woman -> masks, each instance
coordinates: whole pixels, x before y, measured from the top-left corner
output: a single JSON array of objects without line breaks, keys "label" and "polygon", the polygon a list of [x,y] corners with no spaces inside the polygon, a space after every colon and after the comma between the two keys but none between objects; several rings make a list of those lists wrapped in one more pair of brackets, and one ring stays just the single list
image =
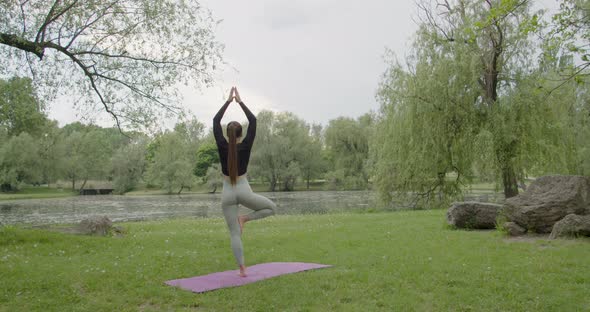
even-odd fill
[{"label": "woman", "polygon": [[[218,149],[224,179],[222,197],[222,209],[229,229],[232,249],[240,270],[240,276],[245,277],[246,275],[241,237],[243,227],[246,222],[267,217],[273,215],[276,205],[267,198],[253,193],[246,178],[246,174],[252,146],[256,132],[256,118],[242,101],[236,88],[232,87],[228,99],[213,119],[213,130]],[[238,122],[232,121],[227,126],[228,142],[223,135],[220,122],[228,106],[234,99],[238,102],[247,117],[249,123],[246,136],[239,144],[238,139],[242,138],[242,127]],[[238,216],[238,204],[254,210],[251,214]]]}]

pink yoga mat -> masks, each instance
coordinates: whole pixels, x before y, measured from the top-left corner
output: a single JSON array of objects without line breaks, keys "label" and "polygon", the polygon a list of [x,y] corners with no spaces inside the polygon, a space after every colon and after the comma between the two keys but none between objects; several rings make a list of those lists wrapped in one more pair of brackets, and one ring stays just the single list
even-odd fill
[{"label": "pink yoga mat", "polygon": [[165,283],[171,286],[175,286],[187,290],[198,293],[209,291],[222,288],[239,286],[270,278],[281,275],[322,268],[331,267],[331,265],[317,264],[313,263],[291,262],[273,262],[254,265],[247,268],[247,277],[242,277],[238,276],[239,270],[234,270],[214,273],[206,275],[167,281]]}]

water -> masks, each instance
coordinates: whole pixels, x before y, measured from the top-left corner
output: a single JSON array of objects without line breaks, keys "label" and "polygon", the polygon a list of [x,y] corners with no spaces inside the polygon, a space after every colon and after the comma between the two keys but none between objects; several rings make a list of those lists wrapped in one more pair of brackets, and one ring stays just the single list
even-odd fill
[{"label": "water", "polygon": [[[113,221],[130,221],[178,217],[213,217],[222,216],[220,204],[221,200],[221,194],[193,194],[187,195],[123,196],[112,195],[84,196],[50,199],[35,199],[0,201],[0,224],[29,224],[76,223],[91,215],[105,215]],[[376,198],[374,193],[369,191],[318,191],[306,192],[295,192],[258,193],[271,199],[278,205],[277,214],[322,214],[331,212],[358,211],[375,206]],[[249,211],[245,208],[241,208],[245,214]]]}]

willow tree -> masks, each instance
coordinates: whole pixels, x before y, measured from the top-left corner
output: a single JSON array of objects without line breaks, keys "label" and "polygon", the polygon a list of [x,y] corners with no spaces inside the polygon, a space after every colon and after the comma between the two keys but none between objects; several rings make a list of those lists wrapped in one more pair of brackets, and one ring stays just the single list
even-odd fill
[{"label": "willow tree", "polygon": [[369,146],[369,139],[372,130],[373,118],[371,114],[365,114],[356,120],[351,118],[341,117],[331,120],[325,130],[325,136],[326,152],[332,169],[326,175],[332,186],[336,188],[355,189],[367,189],[369,181],[369,164],[368,160]]},{"label": "willow tree", "polygon": [[308,158],[309,150],[314,148],[314,145],[310,145],[310,129],[308,124],[303,120],[292,113],[288,112],[275,113],[264,110],[257,115],[257,130],[255,143],[255,147],[252,153],[250,163],[252,176],[259,177],[269,183],[269,191],[275,191],[279,187],[280,190],[287,191],[292,191],[298,178],[305,174],[304,170],[313,167],[306,162],[312,161],[316,158]]},{"label": "willow tree", "polygon": [[529,36],[537,21],[537,16],[530,14],[530,1],[497,0],[477,1],[458,0],[454,1],[420,2],[421,22],[419,30],[416,34],[412,52],[404,66],[393,60],[383,79],[378,93],[382,103],[382,113],[373,147],[376,164],[376,185],[385,199],[389,199],[394,193],[405,194],[412,192],[424,199],[447,199],[461,194],[462,186],[473,179],[478,169],[493,172],[493,179],[501,183],[506,198],[518,194],[517,180],[525,174],[525,167],[530,165],[521,156],[532,150],[531,138],[521,124],[532,125],[525,118],[539,117],[534,110],[523,113],[525,109],[535,108],[539,98],[534,92],[530,92],[531,98],[523,103],[521,93],[531,91],[519,88],[518,81],[524,79],[533,71],[532,45]]},{"label": "willow tree", "polygon": [[215,66],[220,62],[222,46],[215,40],[213,29],[216,23],[207,10],[194,0],[52,0],[33,0],[25,1],[10,0],[0,2],[0,15],[4,19],[0,26],[0,75],[28,75],[38,84],[44,86],[44,96],[62,93],[76,95],[84,95],[84,101],[91,105],[100,104],[102,109],[112,115],[119,127],[123,121],[144,124],[162,112],[173,113],[180,111],[175,100],[178,96],[178,86],[183,83],[198,86],[210,83]]}]

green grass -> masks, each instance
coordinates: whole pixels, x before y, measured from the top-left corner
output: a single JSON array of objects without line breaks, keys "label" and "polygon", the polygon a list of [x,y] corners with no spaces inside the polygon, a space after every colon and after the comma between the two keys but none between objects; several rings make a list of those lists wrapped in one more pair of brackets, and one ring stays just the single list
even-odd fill
[{"label": "green grass", "polygon": [[0,192],[0,200],[28,199],[49,198],[68,197],[77,195],[77,192],[73,192],[71,189],[67,189],[49,188],[45,186],[27,186],[17,192],[12,192],[4,193]]},{"label": "green grass", "polygon": [[287,275],[240,287],[197,294],[164,285],[165,280],[205,274],[235,268],[223,219],[183,219],[122,224],[129,231],[125,237],[88,237],[10,227],[0,228],[0,311],[376,311],[590,311],[590,244],[590,239],[548,241],[543,239],[519,241],[505,239],[498,231],[470,231],[450,230],[444,224],[444,210],[295,216],[278,216],[246,224],[244,237],[245,255],[249,264],[277,261],[301,261],[333,264],[332,268]]}]

